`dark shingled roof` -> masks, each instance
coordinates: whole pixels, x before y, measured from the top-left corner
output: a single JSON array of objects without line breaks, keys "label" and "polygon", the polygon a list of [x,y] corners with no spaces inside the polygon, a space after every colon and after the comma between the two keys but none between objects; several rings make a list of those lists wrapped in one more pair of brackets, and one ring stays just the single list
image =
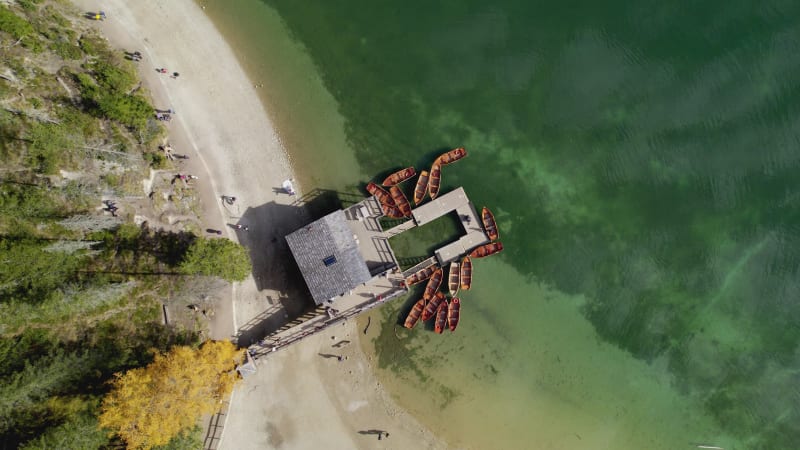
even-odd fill
[{"label": "dark shingled roof", "polygon": [[[365,262],[354,239],[352,230],[348,227],[344,212],[340,210],[330,214],[286,236],[286,239],[316,304],[320,305],[325,301],[339,296],[368,281],[372,278]],[[324,261],[332,255],[336,262],[327,266]]]}]

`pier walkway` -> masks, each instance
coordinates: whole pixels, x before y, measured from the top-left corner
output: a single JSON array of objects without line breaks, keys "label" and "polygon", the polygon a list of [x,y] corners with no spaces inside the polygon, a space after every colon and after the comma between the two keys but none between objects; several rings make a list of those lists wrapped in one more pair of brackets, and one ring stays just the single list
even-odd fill
[{"label": "pier walkway", "polygon": [[417,226],[421,226],[447,214],[455,211],[466,233],[457,241],[436,250],[435,255],[441,267],[459,258],[473,248],[486,243],[490,242],[482,227],[480,218],[462,187],[460,187],[443,195],[430,202],[412,210],[412,217]]}]

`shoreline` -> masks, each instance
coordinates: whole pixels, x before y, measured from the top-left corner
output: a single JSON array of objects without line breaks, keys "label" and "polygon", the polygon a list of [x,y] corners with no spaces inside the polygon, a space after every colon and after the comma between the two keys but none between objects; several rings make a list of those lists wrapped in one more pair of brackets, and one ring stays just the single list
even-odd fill
[{"label": "shoreline", "polygon": [[[85,11],[103,9],[109,18],[95,26],[119,50],[140,50],[145,56],[139,67],[140,76],[156,107],[175,109],[174,121],[167,125],[170,143],[179,152],[189,152],[192,156],[186,169],[201,176],[197,184],[203,211],[201,218],[204,227],[224,230],[226,235],[249,248],[252,256],[268,253],[254,259],[254,272],[260,274],[234,286],[229,311],[220,308],[212,321],[212,339],[233,338],[238,330],[277,305],[298,288],[290,285],[277,254],[275,239],[305,223],[305,212],[294,204],[296,199],[280,192],[281,181],[295,176],[291,159],[255,87],[220,32],[194,0],[174,0],[165,4],[150,0],[129,3],[122,0],[73,0],[73,4]],[[368,356],[359,348],[355,319],[335,331],[340,335],[333,342],[333,329],[258,362],[259,371],[244,380],[233,393],[218,448],[374,448],[378,428],[392,434],[378,443],[384,448],[445,448],[444,444],[407,412],[399,408],[374,376]],[[155,72],[161,66],[181,74],[175,79]],[[219,200],[221,195],[237,196],[236,204],[228,207]],[[248,224],[251,232],[234,231],[231,224]],[[334,352],[348,358],[342,362],[321,355]],[[352,336],[351,342],[332,348],[344,336]],[[299,182],[298,191],[302,194],[303,181]]]}]

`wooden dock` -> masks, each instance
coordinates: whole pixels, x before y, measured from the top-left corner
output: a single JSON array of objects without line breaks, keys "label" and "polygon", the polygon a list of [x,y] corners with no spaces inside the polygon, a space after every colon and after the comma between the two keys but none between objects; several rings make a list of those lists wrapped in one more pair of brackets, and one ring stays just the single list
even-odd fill
[{"label": "wooden dock", "polygon": [[[346,210],[347,223],[351,228],[355,242],[371,245],[361,245],[361,250],[370,264],[370,272],[375,276],[372,280],[357,287],[337,298],[332,302],[321,305],[314,311],[250,346],[253,357],[264,356],[301,340],[305,337],[322,331],[333,325],[384,303],[388,300],[407,293],[408,289],[404,283],[406,276],[433,264],[444,268],[449,262],[459,259],[475,247],[490,242],[483,229],[481,219],[463,189],[460,187],[412,210],[412,218],[384,232],[378,220],[382,212],[376,199],[372,197]],[[418,226],[424,225],[455,211],[465,231],[461,238],[436,250],[434,255],[401,273],[392,250],[388,242],[388,238]]]},{"label": "wooden dock", "polygon": [[457,241],[436,250],[435,254],[439,264],[443,267],[450,262],[458,259],[474,247],[490,242],[482,227],[481,220],[473,205],[467,196],[463,188],[460,187],[439,197],[432,201],[412,210],[412,216],[416,225],[420,226],[433,221],[445,215],[455,211],[466,233]]}]

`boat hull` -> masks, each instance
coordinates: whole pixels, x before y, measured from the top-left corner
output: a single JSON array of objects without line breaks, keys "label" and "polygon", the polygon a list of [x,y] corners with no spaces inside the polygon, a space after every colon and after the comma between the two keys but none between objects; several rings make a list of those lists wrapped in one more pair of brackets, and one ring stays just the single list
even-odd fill
[{"label": "boat hull", "polygon": [[441,182],[441,166],[435,163],[431,169],[429,177],[428,186],[428,194],[432,200],[438,196],[440,188]]},{"label": "boat hull", "polygon": [[436,314],[435,326],[434,329],[436,333],[441,334],[444,330],[446,328],[447,322],[448,304],[446,300],[439,305]]},{"label": "boat hull", "polygon": [[405,281],[406,285],[409,286],[419,283],[431,277],[434,273],[438,267],[434,265],[422,269],[407,277]]},{"label": "boat hull", "polygon": [[472,262],[470,257],[466,255],[463,259],[460,265],[460,290],[468,290],[471,288],[472,272]]},{"label": "boat hull", "polygon": [[391,196],[387,191],[376,184],[372,182],[367,184],[366,189],[371,195],[375,196],[380,203],[391,206],[396,206]]},{"label": "boat hull", "polygon": [[414,305],[408,315],[404,323],[405,328],[411,329],[415,326],[419,319],[424,309],[425,303],[425,299],[419,299]]},{"label": "boat hull", "polygon": [[421,317],[424,322],[432,318],[436,313],[441,305],[446,299],[445,295],[441,292],[437,292],[431,301],[425,307],[422,313]]},{"label": "boat hull", "polygon": [[444,153],[437,158],[437,162],[443,165],[450,164],[457,161],[468,155],[464,147],[459,147]]},{"label": "boat hull", "polygon": [[413,177],[417,173],[413,167],[408,168],[402,169],[390,175],[385,179],[383,180],[382,185],[388,187],[396,185],[405,181]]},{"label": "boat hull", "polygon": [[460,288],[460,263],[453,261],[450,265],[448,280],[448,288],[451,296],[455,296]]},{"label": "boat hull", "polygon": [[443,277],[443,272],[442,268],[438,268],[432,275],[429,279],[424,292],[423,297],[425,300],[431,299],[436,295],[441,284]]},{"label": "boat hull", "polygon": [[452,299],[448,307],[448,312],[447,316],[448,326],[452,333],[457,328],[460,317],[460,301],[457,297]]},{"label": "boat hull", "polygon": [[484,229],[490,241],[494,241],[499,238],[499,234],[494,216],[490,210],[486,207],[483,207],[481,214]]},{"label": "boat hull", "polygon": [[419,205],[423,201],[424,197],[427,192],[427,188],[429,179],[429,172],[424,170],[419,175],[415,189],[414,196],[413,200],[415,205]]},{"label": "boat hull", "polygon": [[493,254],[498,253],[503,250],[503,245],[499,242],[492,242],[494,243],[485,244],[481,246],[474,249],[469,255],[470,257],[475,258],[480,258],[492,255]]},{"label": "boat hull", "polygon": [[389,191],[392,198],[395,204],[400,211],[404,217],[411,217],[411,208],[410,204],[400,188],[397,186],[391,186]]}]

